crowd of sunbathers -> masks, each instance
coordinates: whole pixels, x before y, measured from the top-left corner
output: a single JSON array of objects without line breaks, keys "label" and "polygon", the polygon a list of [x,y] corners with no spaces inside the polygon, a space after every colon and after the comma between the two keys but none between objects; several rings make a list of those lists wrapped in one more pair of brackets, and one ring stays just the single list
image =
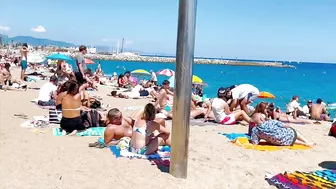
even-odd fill
[{"label": "crowd of sunbathers", "polygon": [[[173,92],[170,87],[170,82],[165,79],[160,87],[156,85],[156,81],[142,81],[138,82],[131,79],[131,75],[128,71],[116,78],[116,73],[111,79],[115,80],[120,88],[129,90],[120,92],[112,91],[111,95],[116,97],[125,98],[138,98],[142,96],[150,96],[154,98],[154,103],[149,103],[132,117],[123,116],[122,112],[118,109],[114,108],[108,111],[107,115],[103,116],[99,109],[102,106],[98,99],[90,97],[86,89],[91,88],[96,89],[92,82],[102,74],[100,66],[93,75],[90,69],[87,69],[84,59],[86,47],[81,45],[79,54],[76,57],[77,71],[70,72],[63,68],[63,64],[59,64],[59,68],[62,72],[55,72],[55,75],[50,78],[49,82],[43,85],[39,91],[38,104],[41,106],[55,106],[56,109],[62,112],[59,126],[69,134],[73,134],[78,131],[84,130],[90,127],[105,126],[104,141],[104,145],[115,145],[125,138],[130,141],[130,151],[139,154],[150,154],[154,152],[162,145],[170,145],[170,129],[166,128],[166,119],[173,119]],[[248,124],[248,131],[251,136],[251,142],[256,145],[262,140],[274,145],[291,145],[298,144],[310,146],[316,145],[307,139],[300,133],[293,128],[289,127],[288,123],[313,123],[312,120],[302,118],[303,115],[316,120],[327,120],[328,116],[324,104],[320,98],[315,105],[308,101],[307,107],[300,108],[298,101],[300,97],[294,96],[292,100],[287,106],[287,111],[284,113],[272,103],[260,102],[255,108],[249,105],[259,97],[259,91],[255,86],[248,84],[235,85],[228,87],[222,87],[218,89],[216,98],[209,99],[204,97],[201,85],[193,84],[191,96],[190,118],[193,119],[203,118],[205,122],[210,121],[225,125],[232,125],[238,122]]]}]

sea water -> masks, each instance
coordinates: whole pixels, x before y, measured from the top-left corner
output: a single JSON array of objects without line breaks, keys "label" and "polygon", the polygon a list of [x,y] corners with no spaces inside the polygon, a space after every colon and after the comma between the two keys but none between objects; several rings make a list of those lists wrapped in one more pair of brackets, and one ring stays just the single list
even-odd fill
[{"label": "sea water", "polygon": [[[199,76],[208,86],[204,88],[204,93],[209,97],[215,97],[217,93],[217,89],[222,86],[226,87],[235,84],[251,84],[255,86],[261,91],[266,91],[271,93],[277,97],[275,99],[267,100],[266,101],[275,103],[275,105],[280,107],[284,112],[286,105],[294,95],[299,95],[301,106],[304,106],[308,100],[316,101],[316,99],[320,98],[327,103],[332,103],[336,102],[336,84],[335,80],[336,72],[336,64],[314,63],[304,63],[302,64],[294,64],[297,69],[291,68],[259,67],[253,66],[210,65],[200,64],[193,64],[193,74]],[[114,71],[118,74],[137,69],[144,69],[148,71],[153,70],[155,72],[166,68],[175,70],[175,64],[171,63],[159,63],[137,62],[109,61],[101,60],[95,60],[96,64],[87,66],[94,71],[97,67],[99,61],[105,74],[113,74]],[[162,76],[158,76],[159,83],[168,78],[169,77]]]}]

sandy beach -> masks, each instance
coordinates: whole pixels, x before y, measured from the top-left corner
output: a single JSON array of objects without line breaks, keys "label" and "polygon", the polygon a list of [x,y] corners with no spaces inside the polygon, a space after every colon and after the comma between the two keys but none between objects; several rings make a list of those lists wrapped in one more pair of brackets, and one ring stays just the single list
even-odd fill
[{"label": "sandy beach", "polygon": [[[88,144],[96,141],[98,137],[79,137],[67,136],[57,137],[52,135],[52,127],[59,127],[55,125],[41,129],[30,129],[19,127],[26,120],[13,115],[17,114],[26,114],[30,120],[33,116],[48,115],[48,111],[40,108],[30,101],[38,97],[38,90],[29,89],[25,91],[0,91],[0,188],[9,189],[19,188],[23,189],[38,188],[48,189],[55,188],[76,188],[80,189],[99,188],[220,188],[273,188],[264,179],[265,174],[269,173],[274,174],[297,170],[302,171],[311,171],[322,168],[317,165],[324,161],[335,161],[335,151],[336,147],[335,138],[327,136],[331,123],[326,123],[319,125],[291,125],[318,145],[312,149],[306,150],[285,150],[266,152],[245,149],[234,145],[217,132],[228,133],[232,132],[247,133],[247,127],[238,125],[232,126],[191,126],[190,133],[188,175],[188,179],[176,179],[167,173],[163,172],[146,160],[120,158],[116,159],[109,149],[88,148]],[[99,86],[99,91],[93,93],[102,97],[104,102],[121,109],[124,115],[131,115],[134,111],[124,111],[123,106],[144,106],[151,99],[137,100],[117,99],[107,95],[111,90],[104,86]],[[39,87],[44,83],[40,81],[36,83],[29,83],[29,87]],[[13,75],[18,75],[17,70],[13,70]]]}]

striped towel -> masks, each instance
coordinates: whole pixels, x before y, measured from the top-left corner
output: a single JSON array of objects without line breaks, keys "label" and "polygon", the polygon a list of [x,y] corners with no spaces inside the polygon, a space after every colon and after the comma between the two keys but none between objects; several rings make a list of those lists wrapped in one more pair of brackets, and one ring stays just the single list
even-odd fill
[{"label": "striped towel", "polygon": [[[78,132],[77,131],[76,136],[103,136],[105,129],[105,127],[91,127],[93,128],[89,128],[83,131]],[[56,136],[63,136],[67,135],[66,131],[60,128],[54,128],[53,131],[53,135]]]},{"label": "striped towel", "polygon": [[57,108],[51,108],[53,109],[49,109],[49,123],[56,124],[60,124],[60,123],[62,116],[62,111],[60,110],[55,109]]}]

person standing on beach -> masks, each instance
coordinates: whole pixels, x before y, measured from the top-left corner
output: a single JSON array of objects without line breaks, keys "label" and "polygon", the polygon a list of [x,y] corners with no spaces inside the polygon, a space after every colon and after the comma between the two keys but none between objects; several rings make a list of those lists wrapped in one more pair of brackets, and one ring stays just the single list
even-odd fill
[{"label": "person standing on beach", "polygon": [[85,72],[87,68],[85,61],[84,55],[87,53],[87,47],[83,45],[82,44],[79,48],[79,52],[76,56],[76,59],[77,71],[74,72],[77,82],[81,85],[87,82],[87,83],[92,84],[91,80],[85,75]]},{"label": "person standing on beach", "polygon": [[27,68],[28,64],[27,60],[28,54],[29,50],[28,52],[28,47],[27,43],[24,43],[21,49],[21,75],[20,79],[23,81],[24,81],[24,78],[25,72]]},{"label": "person standing on beach", "polygon": [[152,70],[150,71],[152,76],[151,75],[151,79],[150,82],[151,80],[154,84],[155,85],[157,86],[157,77],[156,73]]}]

